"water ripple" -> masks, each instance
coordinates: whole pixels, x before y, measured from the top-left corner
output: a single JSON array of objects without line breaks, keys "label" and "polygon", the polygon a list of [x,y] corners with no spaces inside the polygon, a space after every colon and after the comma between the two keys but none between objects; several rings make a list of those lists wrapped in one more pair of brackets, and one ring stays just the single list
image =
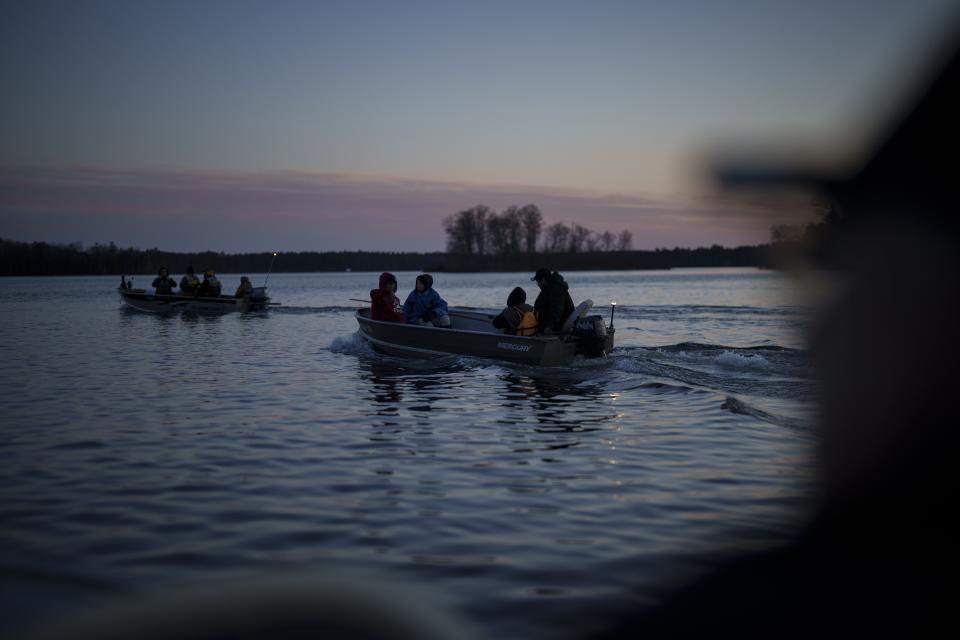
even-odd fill
[{"label": "water ripple", "polygon": [[[436,588],[451,608],[497,637],[549,637],[589,632],[602,613],[636,606],[636,592],[684,569],[686,556],[721,539],[769,545],[782,538],[809,503],[813,474],[807,418],[815,395],[814,379],[792,324],[802,320],[799,310],[758,296],[779,283],[772,274],[724,274],[726,304],[710,297],[712,276],[579,274],[578,294],[599,299],[621,291],[614,357],[563,368],[542,368],[455,357],[415,361],[379,356],[358,338],[348,298],[365,296],[370,274],[275,274],[270,292],[285,304],[267,314],[159,317],[117,311],[113,279],[50,279],[38,293],[29,279],[1,281],[3,333],[23,338],[0,346],[5,363],[0,434],[0,572],[13,591],[33,603],[22,615],[56,615],[71,603],[149,588],[173,592],[198,581],[301,572],[321,576],[341,567],[386,581]],[[513,274],[444,274],[436,279],[446,298],[494,308],[518,278]],[[644,277],[682,298],[672,309],[662,294],[641,288],[631,300],[626,285]],[[49,598],[26,570],[65,580],[62,597]],[[77,300],[75,288],[106,292]]]}]

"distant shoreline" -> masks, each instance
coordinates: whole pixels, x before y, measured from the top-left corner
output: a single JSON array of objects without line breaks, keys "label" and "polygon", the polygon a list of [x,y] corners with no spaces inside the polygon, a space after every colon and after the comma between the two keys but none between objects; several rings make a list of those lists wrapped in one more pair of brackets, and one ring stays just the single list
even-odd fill
[{"label": "distant shoreline", "polygon": [[568,253],[515,253],[496,255],[465,255],[441,252],[403,253],[359,251],[319,252],[280,252],[274,261],[273,252],[234,254],[212,252],[188,253],[169,252],[156,249],[119,248],[112,243],[84,248],[77,245],[62,245],[39,242],[28,243],[0,239],[0,276],[45,276],[151,274],[165,266],[171,273],[182,273],[191,265],[198,272],[208,269],[223,273],[263,273],[268,271],[272,259],[274,273],[309,273],[407,271],[422,271],[456,273],[532,272],[542,266],[561,271],[663,270],[690,267],[773,267],[771,245],[756,245],[727,248],[716,245],[710,247]]}]

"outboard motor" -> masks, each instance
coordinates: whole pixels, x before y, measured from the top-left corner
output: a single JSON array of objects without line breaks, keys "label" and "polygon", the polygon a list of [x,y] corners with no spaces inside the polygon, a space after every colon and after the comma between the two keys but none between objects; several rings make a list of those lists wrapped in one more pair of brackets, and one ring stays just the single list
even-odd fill
[{"label": "outboard motor", "polygon": [[577,319],[571,332],[577,339],[577,348],[576,352],[589,358],[605,356],[613,349],[614,328],[607,328],[601,315],[592,315]]},{"label": "outboard motor", "polygon": [[244,301],[245,309],[251,311],[257,311],[265,309],[269,306],[270,299],[266,291],[266,286],[259,287],[253,287],[249,296]]}]

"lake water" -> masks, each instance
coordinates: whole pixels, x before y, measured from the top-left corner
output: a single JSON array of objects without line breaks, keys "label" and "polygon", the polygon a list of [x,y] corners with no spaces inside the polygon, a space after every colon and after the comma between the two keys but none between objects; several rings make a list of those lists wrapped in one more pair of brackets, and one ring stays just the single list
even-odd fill
[{"label": "lake water", "polygon": [[[265,584],[287,576],[342,580],[355,586],[394,585],[425,593],[419,604],[450,617],[480,637],[578,637],[606,627],[615,615],[648,607],[674,582],[709,568],[710,549],[750,550],[776,544],[791,534],[812,504],[814,485],[812,417],[815,385],[803,345],[807,319],[785,275],[749,269],[566,273],[575,303],[589,297],[606,319],[616,299],[617,345],[611,358],[560,368],[535,368],[454,357],[419,361],[382,357],[358,339],[352,298],[366,298],[378,274],[272,274],[270,294],[283,305],[263,314],[152,316],[120,308],[116,277],[0,278],[0,358],[0,588],[5,602],[0,633],[112,604],[202,588]],[[438,274],[434,286],[451,305],[496,309],[518,283],[535,297],[529,274]],[[412,287],[415,273],[397,273],[402,297]],[[225,288],[233,289],[239,277],[224,275]]]}]

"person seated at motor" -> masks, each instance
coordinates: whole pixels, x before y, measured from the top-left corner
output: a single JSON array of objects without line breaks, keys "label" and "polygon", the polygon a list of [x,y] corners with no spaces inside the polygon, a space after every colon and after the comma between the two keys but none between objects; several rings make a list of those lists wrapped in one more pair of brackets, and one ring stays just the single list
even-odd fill
[{"label": "person seated at motor", "polygon": [[371,319],[380,321],[399,322],[406,322],[399,299],[396,295],[397,283],[396,277],[391,273],[385,272],[379,276],[379,288],[370,290],[371,308]]},{"label": "person seated at motor", "polygon": [[507,334],[525,336],[531,336],[536,334],[538,330],[538,323],[533,307],[526,303],[526,291],[520,287],[515,287],[509,295],[507,301],[507,305],[498,316],[494,318],[493,323],[494,327],[501,329]]},{"label": "person seated at motor", "polygon": [[423,325],[431,325],[441,327],[450,327],[451,323],[448,313],[448,305],[437,292],[432,288],[433,280],[432,276],[428,274],[422,274],[416,277],[415,289],[409,294],[403,306],[403,310],[407,323]]},{"label": "person seated at motor", "polygon": [[155,289],[157,294],[166,295],[173,295],[173,290],[176,286],[176,282],[170,277],[167,269],[164,267],[158,271],[158,277],[153,280],[152,285]]},{"label": "person seated at motor", "polygon": [[201,297],[219,297],[221,293],[221,285],[219,281],[216,277],[215,273],[211,268],[204,272],[204,278],[198,290],[198,295]]},{"label": "person seated at motor", "polygon": [[187,268],[185,275],[181,278],[180,287],[181,295],[192,295],[196,294],[200,284],[199,280],[196,276],[192,265]]},{"label": "person seated at motor", "polygon": [[251,282],[247,276],[242,276],[241,279],[240,284],[235,292],[235,298],[249,298],[252,294],[253,288]]},{"label": "person seated at motor", "polygon": [[568,291],[568,285],[560,274],[541,266],[531,280],[536,281],[541,290],[534,304],[534,308],[538,319],[539,328],[542,333],[560,332],[565,321],[574,310],[575,306]]}]

